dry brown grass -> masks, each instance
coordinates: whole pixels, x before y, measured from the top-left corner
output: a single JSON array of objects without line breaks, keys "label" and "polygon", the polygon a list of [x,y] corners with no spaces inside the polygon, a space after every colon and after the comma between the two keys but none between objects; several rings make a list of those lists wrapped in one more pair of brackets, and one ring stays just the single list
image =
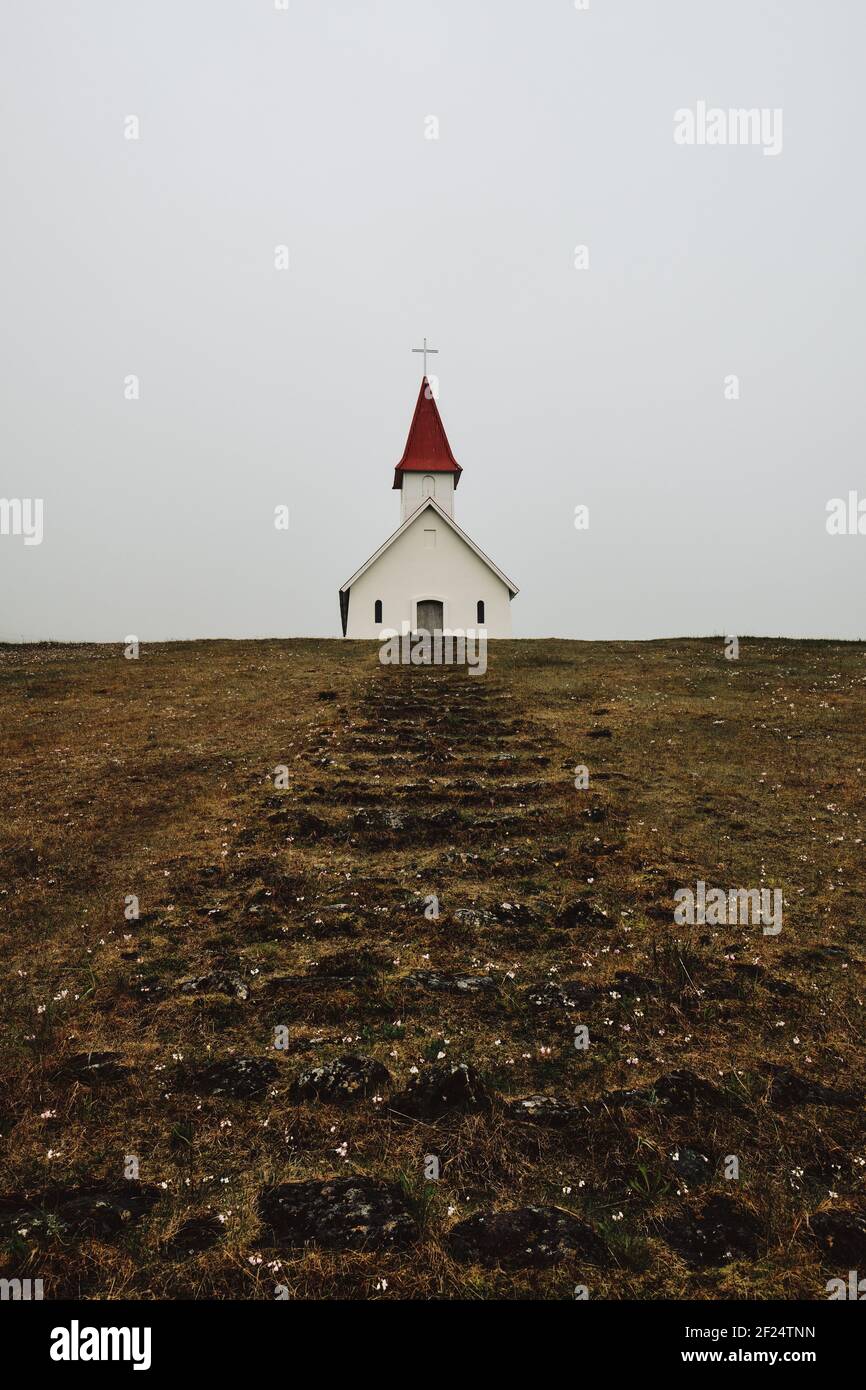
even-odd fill
[{"label": "dry brown grass", "polygon": [[[821,1297],[829,1274],[806,1223],[820,1206],[863,1206],[866,1166],[861,1107],[771,1103],[769,1066],[787,1066],[829,1087],[856,1088],[862,1078],[864,646],[855,644],[754,640],[728,663],[721,640],[644,643],[518,642],[491,644],[489,674],[380,668],[369,644],[315,641],[207,642],[145,647],[138,662],[102,646],[0,648],[3,765],[0,893],[3,982],[0,1194],[123,1179],[124,1156],[138,1155],[142,1182],[165,1185],[150,1216],[113,1238],[8,1239],[2,1272],[43,1276],[49,1297],[272,1297],[276,1281],[301,1297],[570,1297],[578,1275],[596,1297]],[[421,1226],[418,1244],[401,1254],[259,1251],[255,1198],[264,1184],[356,1172],[401,1182]],[[440,1054],[475,1066],[496,1096],[492,1114],[404,1124],[371,1099],[345,1110],[288,1100],[288,1083],[302,1067],[351,1051],[380,1059],[398,1087]],[[476,1209],[552,1203],[584,1216],[605,1236],[612,1258],[605,1269],[492,1270],[454,1262],[442,1241],[451,1225]],[[716,1171],[709,1190],[732,1193],[761,1223],[757,1256],[703,1269],[687,1264],[664,1240],[666,1224],[692,1202],[667,1158],[683,1144],[708,1154]],[[505,1101],[540,1091],[579,1103],[689,1069],[718,1088],[717,1098],[676,1115],[657,1105],[604,1106],[555,1131],[514,1122]],[[701,879],[713,885],[782,887],[785,929],[774,939],[752,926],[674,928],[672,891]],[[175,1086],[176,1064],[237,1055],[271,1056],[280,1073],[261,1100],[200,1097]],[[400,982],[418,968],[494,974],[501,988],[491,1000],[412,991]],[[578,1010],[529,1006],[525,986],[559,977],[611,990]],[[185,1218],[213,1210],[225,1217],[223,1240],[184,1258],[164,1249]],[[128,1074],[94,1087],[63,1074],[64,1061],[89,1049],[117,1051]],[[178,994],[176,980],[220,968],[243,976],[250,998]],[[408,829],[379,837],[352,828],[358,808],[395,809],[412,817]],[[590,926],[563,927],[556,914],[581,891],[609,916]],[[618,969],[649,977],[654,987],[636,998],[616,986]],[[726,1154],[740,1157],[741,1181],[726,1184],[717,1167]],[[441,1181],[424,1182],[424,1154],[442,1156]],[[574,1022],[590,1026],[590,1051],[574,1050]],[[475,905],[494,918],[462,923],[454,912]],[[289,1028],[290,1051],[273,1050],[273,1026]],[[590,790],[575,791],[573,768],[589,766]],[[125,895],[140,898],[141,918],[124,920]],[[312,976],[311,986],[275,986],[277,976]],[[274,790],[276,765],[289,766],[290,789]],[[440,918],[423,915],[426,894],[439,896]]]}]

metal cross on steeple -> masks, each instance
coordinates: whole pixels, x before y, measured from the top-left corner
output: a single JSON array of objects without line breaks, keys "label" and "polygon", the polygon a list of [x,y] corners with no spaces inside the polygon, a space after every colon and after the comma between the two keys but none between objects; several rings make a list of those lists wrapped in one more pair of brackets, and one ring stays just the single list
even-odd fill
[{"label": "metal cross on steeple", "polygon": [[423,374],[426,379],[427,373],[427,354],[437,354],[439,350],[427,347],[427,340],[425,335],[422,348],[412,348],[413,353],[423,353]]}]

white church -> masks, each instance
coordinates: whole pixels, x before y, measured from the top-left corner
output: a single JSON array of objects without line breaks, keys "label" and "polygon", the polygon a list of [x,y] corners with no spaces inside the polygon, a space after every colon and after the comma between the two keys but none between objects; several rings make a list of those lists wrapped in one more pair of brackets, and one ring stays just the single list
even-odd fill
[{"label": "white church", "polygon": [[339,592],[343,636],[354,639],[378,639],[383,630],[421,632],[485,630],[488,638],[508,638],[511,634],[510,601],[519,592],[513,583],[454,521],[455,495],[462,471],[451,450],[425,369],[403,456],[395,467],[393,488],[400,492],[400,525],[378,550],[344,583]]}]

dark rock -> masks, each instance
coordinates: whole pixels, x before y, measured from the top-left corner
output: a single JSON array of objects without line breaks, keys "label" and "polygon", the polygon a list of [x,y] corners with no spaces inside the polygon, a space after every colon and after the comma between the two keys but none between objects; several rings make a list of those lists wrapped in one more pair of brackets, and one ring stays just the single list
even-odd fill
[{"label": "dark rock", "polygon": [[594,738],[611,738],[613,735],[612,730],[606,727],[597,727],[588,731],[588,736]]},{"label": "dark rock", "polygon": [[262,1096],[266,1091],[269,1083],[275,1079],[278,1073],[277,1065],[273,1060],[247,1057],[238,1057],[209,1063],[188,1065],[179,1068],[177,1084],[179,1089],[190,1090],[199,1095],[223,1095],[239,1099],[252,1099]]},{"label": "dark rock", "polygon": [[849,962],[851,958],[847,949],[841,946],[827,945],[821,945],[794,954],[790,953],[786,958],[796,963],[798,959],[807,964],[820,966],[829,964],[835,961]]},{"label": "dark rock", "polygon": [[462,823],[462,818],[459,811],[455,808],[444,807],[423,817],[420,825],[428,832],[433,831],[441,833],[452,829]]},{"label": "dark rock", "polygon": [[[232,879],[245,885],[244,892],[248,912],[255,907],[263,908],[274,907],[284,910],[295,908],[305,897],[308,887],[306,881],[298,875],[285,873],[277,869],[273,861],[266,859],[250,864],[246,873],[232,873]],[[274,797],[274,803],[279,807],[282,803],[282,797]]]},{"label": "dark rock", "polygon": [[158,975],[136,975],[135,983],[130,986],[131,990],[145,1002],[157,1001],[168,993],[168,987]]},{"label": "dark rock", "polygon": [[378,1060],[352,1055],[347,1055],[302,1072],[291,1086],[289,1093],[290,1098],[297,1101],[314,1099],[334,1104],[346,1104],[374,1093],[381,1087],[389,1087],[391,1079],[389,1071]]},{"label": "dark rock", "polygon": [[812,1132],[807,1151],[802,1157],[795,1155],[800,1173],[790,1172],[791,1186],[799,1187],[798,1178],[803,1178],[806,1182],[836,1193],[844,1188],[846,1197],[856,1184],[854,1173],[856,1162],[851,1153],[823,1135],[822,1131]]},{"label": "dark rock", "polygon": [[536,1009],[559,1008],[569,1009],[589,1004],[599,996],[599,988],[580,981],[562,981],[551,979],[527,987],[525,998],[528,1004]]},{"label": "dark rock", "polygon": [[564,907],[556,916],[556,926],[571,930],[577,927],[610,926],[612,922],[605,911],[597,907],[588,897],[581,897],[575,899]]},{"label": "dark rock", "polygon": [[269,824],[274,825],[285,831],[286,835],[294,839],[301,840],[317,839],[329,833],[330,828],[326,822],[314,814],[306,811],[298,811],[286,806],[273,812],[267,818]]},{"label": "dark rock", "polygon": [[277,1244],[302,1245],[309,1241],[331,1250],[375,1250],[404,1248],[417,1238],[417,1227],[398,1185],[379,1182],[363,1176],[337,1179],[284,1184],[262,1191],[258,1201],[258,1209],[271,1237]]},{"label": "dark rock", "polygon": [[320,701],[334,701],[337,697],[337,692],[332,690],[325,690],[317,692],[317,699]]},{"label": "dark rock", "polygon": [[790,997],[796,995],[798,991],[795,985],[788,981],[781,978],[771,977],[765,977],[761,982],[763,988],[779,997]]},{"label": "dark rock", "polygon": [[35,1238],[64,1234],[65,1230],[53,1210],[43,1205],[45,1198],[44,1194],[21,1192],[0,1196],[0,1238]]},{"label": "dark rock", "polygon": [[152,1209],[161,1194],[157,1187],[128,1181],[120,1187],[85,1186],[76,1188],[53,1187],[40,1193],[22,1193],[0,1198],[0,1229],[4,1234],[59,1235],[65,1233],[106,1237],[134,1225]]},{"label": "dark rock", "polygon": [[713,1176],[713,1168],[708,1158],[699,1151],[683,1146],[679,1146],[668,1155],[670,1168],[687,1187],[694,1187],[699,1186],[711,1180]]},{"label": "dark rock", "polygon": [[500,903],[497,910],[499,918],[503,925],[516,925],[526,927],[542,927],[545,920],[552,916],[552,909],[550,904],[545,901],[538,900],[532,904],[526,904],[508,901]]},{"label": "dark rock", "polygon": [[355,979],[362,977],[372,977],[382,974],[390,964],[391,958],[383,953],[365,948],[342,950],[323,957],[310,968],[310,974],[317,977],[325,977],[338,980]]},{"label": "dark rock", "polygon": [[583,852],[592,859],[602,856],[613,854],[623,848],[623,842],[604,842],[599,837],[595,837],[592,841],[582,847]]},{"label": "dark rock", "polygon": [[129,1068],[120,1063],[120,1053],[107,1051],[78,1054],[66,1060],[56,1074],[56,1079],[71,1079],[91,1087],[123,1080],[129,1074]]},{"label": "dark rock", "polygon": [[201,976],[188,977],[178,981],[178,989],[185,994],[223,994],[245,1002],[249,996],[249,987],[247,981],[239,974],[232,972],[215,971]]},{"label": "dark rock", "polygon": [[711,1083],[704,1080],[689,1070],[681,1069],[661,1076],[649,1087],[609,1092],[595,1105],[608,1106],[622,1106],[656,1103],[672,1114],[690,1114],[699,1101],[710,1108],[737,1108]]},{"label": "dark rock", "polygon": [[394,834],[408,829],[413,817],[396,809],[377,808],[360,808],[355,811],[351,819],[351,829],[365,833],[382,834]]},{"label": "dark rock", "polygon": [[399,909],[408,913],[420,915],[426,915],[427,910],[430,905],[429,896],[421,893],[418,893],[398,904]]},{"label": "dark rock", "polygon": [[790,1068],[767,1064],[767,1069],[774,1073],[767,1100],[774,1108],[784,1109],[802,1105],[812,1104],[847,1109],[857,1108],[860,1100],[855,1093],[825,1086],[801,1075]]},{"label": "dark rock", "polygon": [[478,1213],[453,1227],[445,1240],[451,1252],[460,1261],[475,1261],[486,1266],[504,1265],[513,1267],[550,1266],[574,1255],[599,1265],[606,1260],[606,1247],[591,1227],[568,1212],[555,1207],[525,1207],[511,1210]]},{"label": "dark rock", "polygon": [[405,842],[410,835],[422,842],[449,832],[460,823],[460,814],[456,809],[446,808],[422,815],[390,807],[374,807],[357,808],[349,821],[350,830],[367,836],[373,844],[391,844],[396,838]]},{"label": "dark rock", "polygon": [[199,1216],[187,1219],[178,1229],[172,1238],[160,1248],[163,1255],[173,1258],[180,1258],[209,1249],[225,1236],[225,1226],[216,1213],[210,1212]]},{"label": "dark rock", "polygon": [[741,1204],[726,1195],[712,1194],[697,1205],[668,1220],[661,1229],[667,1243],[689,1263],[699,1265],[720,1265],[739,1258],[755,1259],[762,1228],[756,1217]]},{"label": "dark rock", "polygon": [[487,911],[475,908],[460,908],[453,913],[455,922],[464,927],[473,928],[484,926],[497,926],[497,919],[495,915]]},{"label": "dark rock", "polygon": [[334,937],[358,937],[364,920],[358,909],[347,905],[324,907],[305,913],[303,919],[305,930],[311,937],[318,939]]},{"label": "dark rock", "polygon": [[406,988],[427,991],[460,994],[492,994],[498,992],[498,984],[493,977],[427,970],[414,971],[403,977],[399,983]]},{"label": "dark rock", "polygon": [[674,1113],[690,1113],[700,1101],[712,1108],[717,1108],[724,1103],[724,1099],[716,1086],[686,1069],[677,1069],[656,1079],[652,1087],[659,1101]]},{"label": "dark rock", "polygon": [[[741,998],[743,984],[748,982],[748,977],[744,976],[734,978],[713,972],[708,966],[705,976],[702,976],[700,989],[706,999],[717,1001],[737,1000]],[[680,995],[687,998],[694,998],[694,981],[689,980],[682,974],[677,988]]]},{"label": "dark rock", "polygon": [[548,1095],[533,1095],[509,1102],[507,1108],[510,1117],[519,1121],[524,1121],[551,1128],[563,1128],[573,1121],[578,1113],[578,1109],[570,1103]]},{"label": "dark rock", "polygon": [[394,1114],[413,1119],[435,1119],[451,1111],[477,1113],[489,1111],[492,1105],[490,1094],[478,1073],[470,1064],[445,1062],[436,1065],[412,1077],[405,1091],[392,1096],[389,1109]]},{"label": "dark rock", "polygon": [[862,1213],[854,1210],[838,1208],[816,1212],[810,1218],[809,1223],[812,1233],[829,1263],[862,1269],[866,1263],[866,1221]]},{"label": "dark rock", "polygon": [[128,1182],[121,1189],[85,1188],[72,1192],[58,1204],[57,1211],[62,1221],[77,1233],[112,1234],[135,1224],[150,1211],[161,1195],[159,1189],[154,1186]]},{"label": "dark rock", "polygon": [[486,770],[488,775],[506,775],[515,770],[508,765],[517,761],[516,755],[506,753],[496,755],[496,756]]}]

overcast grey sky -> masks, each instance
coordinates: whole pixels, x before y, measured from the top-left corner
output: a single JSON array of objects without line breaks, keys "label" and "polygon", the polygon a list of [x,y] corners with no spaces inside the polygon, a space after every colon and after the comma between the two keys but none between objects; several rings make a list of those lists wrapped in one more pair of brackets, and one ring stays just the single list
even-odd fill
[{"label": "overcast grey sky", "polygon": [[[289,0],[285,12],[269,0],[2,0],[2,56],[2,497],[44,499],[43,543],[0,535],[0,638],[101,640],[340,633],[337,589],[398,525],[399,495],[390,489],[419,386],[422,335],[436,347],[442,417],[462,473],[455,518],[522,590],[512,606],[515,635],[614,638],[716,633],[866,637],[866,536],[826,534],[826,502],[855,488],[865,498],[863,87],[866,5],[857,0],[594,0],[584,13],[570,0]],[[674,112],[708,106],[783,109],[783,147],[676,145]],[[289,531],[274,529],[276,505],[290,506]],[[589,530],[574,530],[575,505],[589,506]],[[140,400],[124,399],[124,379],[139,376]],[[589,247],[589,269],[575,269],[575,246]],[[276,246],[289,247],[289,269],[274,268]],[[725,399],[728,376],[739,376],[740,399]],[[124,138],[135,115],[140,139]]]}]

